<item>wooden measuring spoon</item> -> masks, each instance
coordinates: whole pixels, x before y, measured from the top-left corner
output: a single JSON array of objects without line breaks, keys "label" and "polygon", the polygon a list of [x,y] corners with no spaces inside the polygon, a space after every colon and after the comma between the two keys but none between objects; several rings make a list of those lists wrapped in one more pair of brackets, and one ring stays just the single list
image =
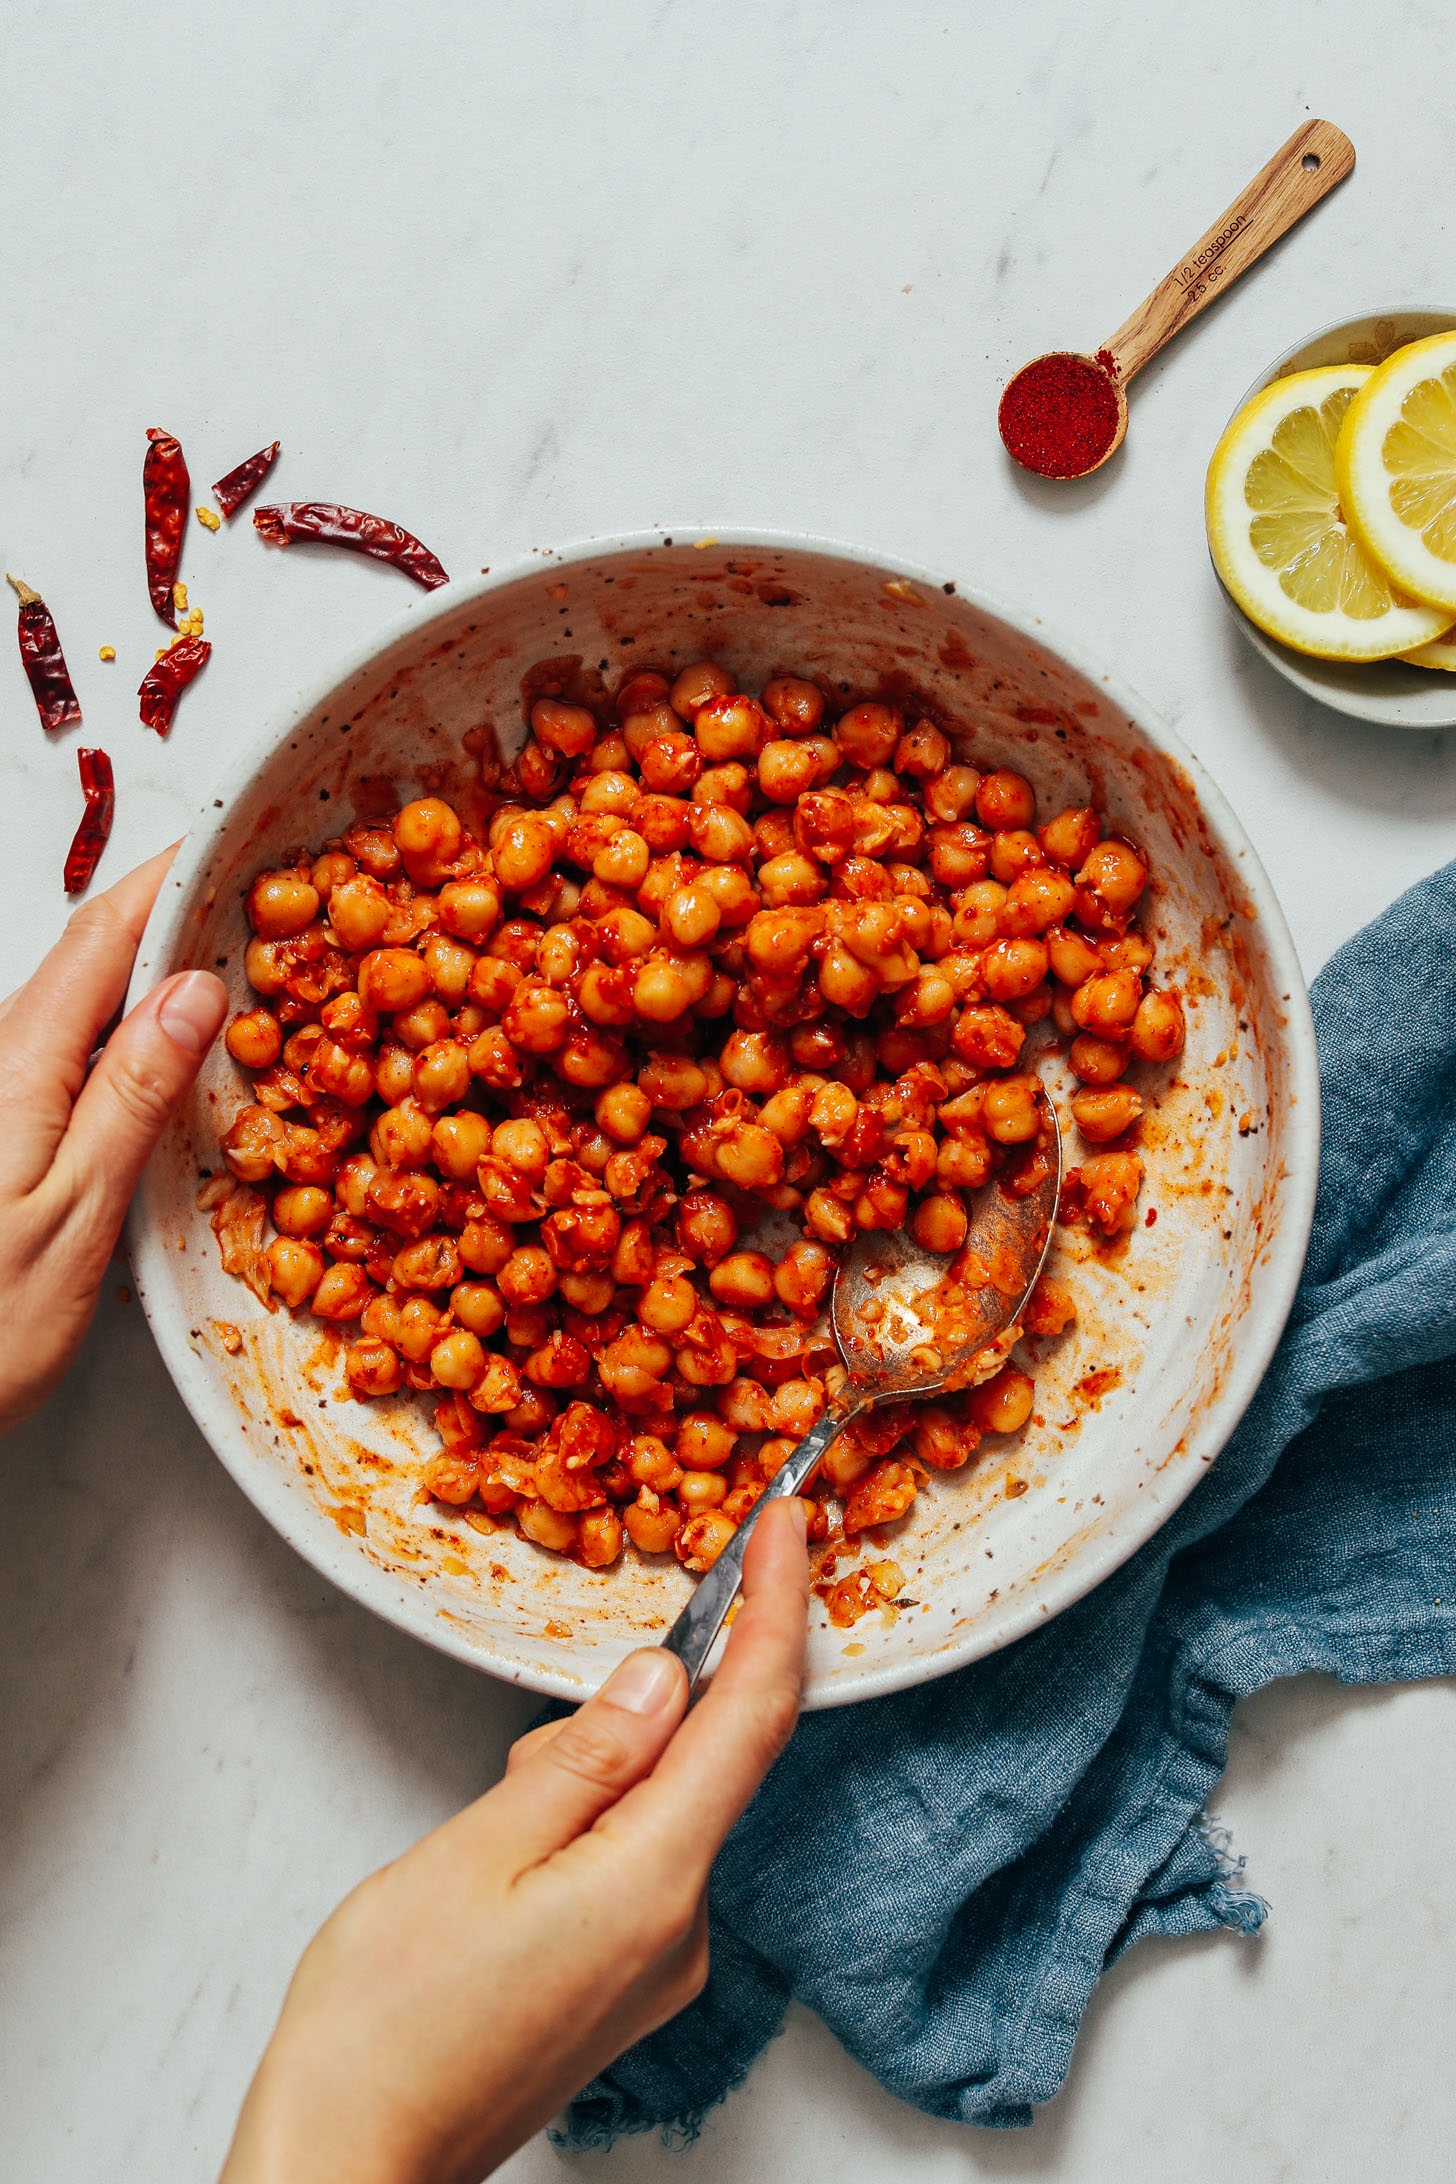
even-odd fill
[{"label": "wooden measuring spoon", "polygon": [[1355,167],[1355,151],[1345,134],[1325,120],[1312,120],[1296,131],[1252,181],[1094,356],[1068,351],[1047,352],[1020,369],[1003,392],[997,420],[1008,451],[1023,467],[1043,476],[1066,478],[1085,476],[1105,462],[1121,444],[1129,422],[1125,388],[1166,342],[1240,276]]}]

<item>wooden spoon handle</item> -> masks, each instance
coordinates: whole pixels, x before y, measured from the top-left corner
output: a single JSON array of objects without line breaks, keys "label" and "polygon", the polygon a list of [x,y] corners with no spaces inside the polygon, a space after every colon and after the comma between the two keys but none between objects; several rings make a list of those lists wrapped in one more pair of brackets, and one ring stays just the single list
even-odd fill
[{"label": "wooden spoon handle", "polygon": [[1313,120],[1299,128],[1178,264],[1113,334],[1101,353],[1104,362],[1109,357],[1124,387],[1169,339],[1244,272],[1355,167],[1355,151],[1347,136],[1326,120]]}]

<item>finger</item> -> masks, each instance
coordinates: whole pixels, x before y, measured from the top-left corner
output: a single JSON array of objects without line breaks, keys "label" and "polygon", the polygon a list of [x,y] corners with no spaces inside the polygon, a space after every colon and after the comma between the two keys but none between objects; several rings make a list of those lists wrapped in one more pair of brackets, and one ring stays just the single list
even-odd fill
[{"label": "finger", "polygon": [[31,978],[8,999],[0,1016],[0,1108],[5,1109],[4,1158],[7,1178],[16,1189],[30,1189],[44,1177],[64,1133],[100,1035],[125,996],[141,934],[177,845],[171,846],[79,909]]},{"label": "finger", "polygon": [[227,1010],[227,993],[221,981],[208,972],[194,971],[175,975],[144,998],[119,1025],[82,1090],[47,1183],[109,1249],[144,1166],[171,1115],[192,1082]]},{"label": "finger", "polygon": [[506,1770],[508,1774],[556,1736],[564,1726],[568,1717],[563,1717],[540,1725],[525,1733],[513,1743],[508,1752]]},{"label": "finger", "polygon": [[743,1562],[743,1596],[722,1661],[706,1693],[675,1736],[651,1775],[602,1824],[615,1834],[628,1833],[650,1861],[688,1856],[705,1871],[791,1734],[798,1716],[806,1639],[809,1574],[806,1544],[806,1505],[798,1499],[772,1503],[756,1523]]},{"label": "finger", "polygon": [[588,1829],[600,1814],[651,1771],[682,1718],[687,1702],[687,1679],[680,1660],[660,1648],[643,1648],[627,1656],[598,1692],[529,1753],[481,1803],[490,1807],[492,1824],[514,1847],[513,1863],[518,1874],[541,1861]]}]

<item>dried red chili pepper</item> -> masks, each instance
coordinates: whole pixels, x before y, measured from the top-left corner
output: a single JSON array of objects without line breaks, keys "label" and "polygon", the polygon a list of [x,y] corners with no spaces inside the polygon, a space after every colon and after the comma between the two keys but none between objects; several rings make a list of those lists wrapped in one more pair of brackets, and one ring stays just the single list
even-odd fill
[{"label": "dried red chili pepper", "polygon": [[19,651],[43,727],[50,731],[81,720],[82,714],[65,662],[54,621],[39,594],[9,574],[7,578],[19,598],[18,635]]},{"label": "dried red chili pepper", "polygon": [[65,891],[69,894],[79,893],[89,884],[110,835],[114,813],[114,785],[111,761],[105,750],[82,747],[78,750],[79,770],[86,808],[67,855],[63,875]]},{"label": "dried red chili pepper", "polygon": [[147,574],[151,601],[157,614],[171,628],[177,627],[173,588],[179,567],[190,493],[190,478],[179,441],[161,428],[149,428],[143,475]]},{"label": "dried red chili pepper", "polygon": [[393,523],[364,512],[333,504],[308,502],[270,505],[254,510],[253,525],[269,543],[318,542],[332,544],[368,554],[403,570],[426,589],[434,589],[450,580],[439,560],[414,536]]},{"label": "dried red chili pepper", "polygon": [[195,637],[185,637],[161,654],[139,687],[141,722],[164,736],[169,731],[180,694],[205,664],[212,649],[210,641]]},{"label": "dried red chili pepper", "polygon": [[278,455],[281,443],[276,441],[246,460],[213,484],[212,491],[224,517],[230,517],[256,489],[271,468]]}]

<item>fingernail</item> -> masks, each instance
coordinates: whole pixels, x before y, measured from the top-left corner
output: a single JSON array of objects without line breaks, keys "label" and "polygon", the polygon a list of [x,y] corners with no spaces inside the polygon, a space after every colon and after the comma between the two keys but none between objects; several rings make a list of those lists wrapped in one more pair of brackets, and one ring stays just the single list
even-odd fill
[{"label": "fingernail", "polygon": [[623,1710],[647,1715],[661,1708],[680,1684],[681,1678],[676,1656],[659,1648],[636,1651],[623,1661],[604,1685],[601,1695],[606,1701]]},{"label": "fingernail", "polygon": [[157,1010],[157,1021],[172,1042],[189,1054],[200,1054],[209,1046],[220,1027],[227,1008],[226,989],[212,974],[198,971],[184,974],[168,989]]},{"label": "fingernail", "polygon": [[808,1505],[802,1497],[791,1497],[788,1504],[792,1514],[792,1519],[800,1541],[807,1543]]}]

